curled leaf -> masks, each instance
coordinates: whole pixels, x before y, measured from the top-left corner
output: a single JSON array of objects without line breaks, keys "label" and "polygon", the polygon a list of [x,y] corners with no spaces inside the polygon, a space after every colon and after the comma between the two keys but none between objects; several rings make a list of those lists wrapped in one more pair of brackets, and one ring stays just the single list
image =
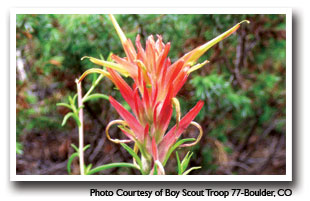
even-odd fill
[{"label": "curled leaf", "polygon": [[111,78],[111,75],[105,70],[97,68],[93,68],[91,69],[90,69],[84,72],[78,80],[78,82],[80,82],[88,75],[93,73],[97,73],[102,74],[102,75],[107,77],[110,78]]},{"label": "curled leaf", "polygon": [[197,137],[195,142],[187,144],[183,144],[179,146],[182,147],[188,147],[196,145],[200,140],[203,134],[203,131],[200,125],[196,122],[192,121],[190,124],[196,127],[197,129],[198,127],[199,133],[198,137]]},{"label": "curled leaf", "polygon": [[109,140],[113,142],[118,144],[121,143],[128,143],[133,141],[131,139],[123,140],[117,139],[113,139],[110,137],[109,130],[112,125],[116,124],[120,124],[124,126],[127,126],[127,123],[125,121],[121,120],[114,120],[112,121],[107,125],[106,130],[106,135]]}]

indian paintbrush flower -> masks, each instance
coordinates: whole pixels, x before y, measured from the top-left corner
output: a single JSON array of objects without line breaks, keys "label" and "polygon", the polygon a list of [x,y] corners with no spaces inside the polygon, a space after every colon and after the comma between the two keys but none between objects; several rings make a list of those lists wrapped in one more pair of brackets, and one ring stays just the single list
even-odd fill
[{"label": "indian paintbrush flower", "polygon": [[[127,110],[118,102],[113,97],[109,97],[110,102],[120,115],[122,119],[111,121],[106,128],[106,134],[108,139],[116,143],[123,143],[134,142],[135,146],[134,151],[140,152],[143,165],[143,171],[147,173],[153,173],[156,169],[159,174],[164,174],[164,167],[171,153],[175,147],[177,141],[188,126],[192,125],[198,128],[199,134],[196,140],[186,144],[177,144],[180,146],[193,146],[199,141],[202,135],[202,129],[199,124],[193,121],[203,106],[203,101],[199,101],[186,115],[181,118],[181,113],[180,104],[176,96],[188,78],[189,74],[205,65],[208,61],[196,64],[197,60],[211,47],[236,31],[244,21],[239,23],[221,35],[189,52],[173,63],[168,56],[170,48],[170,43],[164,43],[162,37],[158,34],[156,42],[152,35],[147,38],[145,49],[141,46],[139,34],[135,40],[136,50],[130,39],[127,39],[125,35],[112,14],[110,17],[120,39],[127,57],[122,58],[113,54],[111,57],[114,62],[111,62],[90,57],[83,57],[98,65],[105,66],[107,70],[97,68],[89,69],[80,77],[79,82],[83,80],[85,76],[91,73],[100,73],[108,78],[116,85],[125,101],[127,102],[133,112],[131,113]],[[109,128],[116,123],[128,139],[123,140],[110,138]],[[176,124],[167,132],[170,121],[173,113],[174,108],[176,112]],[[122,77],[123,76],[132,78],[134,82],[133,86],[129,86]]]}]

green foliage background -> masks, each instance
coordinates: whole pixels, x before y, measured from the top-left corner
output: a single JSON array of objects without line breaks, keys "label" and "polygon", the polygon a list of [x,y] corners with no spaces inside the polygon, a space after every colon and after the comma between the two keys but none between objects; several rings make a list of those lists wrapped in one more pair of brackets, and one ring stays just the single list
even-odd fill
[{"label": "green foliage background", "polygon": [[[190,78],[179,94],[183,115],[199,100],[204,100],[206,104],[196,119],[203,127],[205,134],[201,142],[193,148],[194,155],[189,166],[200,166],[204,167],[191,173],[196,174],[285,174],[286,94],[285,86],[286,62],[285,15],[116,15],[117,20],[129,39],[133,41],[139,33],[143,42],[149,35],[161,34],[165,42],[171,42],[170,59],[174,61],[187,52],[213,38],[244,19],[250,20],[251,24],[242,26],[236,33],[209,50],[199,61],[207,59],[211,62],[201,69],[191,74]],[[65,164],[69,156],[73,151],[69,143],[77,143],[77,130],[73,120],[64,127],[60,127],[63,116],[69,111],[64,108],[56,107],[56,103],[66,101],[68,96],[76,94],[75,81],[85,70],[96,66],[88,61],[80,61],[82,56],[106,57],[112,52],[120,56],[125,56],[116,33],[107,15],[51,15],[17,15],[16,27],[17,71],[17,122],[17,174],[66,174]],[[86,161],[95,166],[114,161],[130,161],[129,156],[121,147],[106,141],[103,132],[109,121],[119,117],[107,101],[102,100],[86,103],[85,128],[87,135],[85,141],[92,145],[86,153]],[[121,100],[120,95],[109,80],[104,79],[95,91],[113,96]],[[109,174],[137,174],[124,169],[115,169],[104,173]],[[175,174],[176,161],[175,156],[168,163],[168,173]],[[86,92],[96,75],[87,78],[83,86]],[[195,136],[196,130],[189,128],[185,135]],[[78,163],[76,162],[72,172],[78,173]],[[187,150],[179,150],[179,155],[184,156]],[[115,136],[122,136],[120,132],[115,130]]]}]

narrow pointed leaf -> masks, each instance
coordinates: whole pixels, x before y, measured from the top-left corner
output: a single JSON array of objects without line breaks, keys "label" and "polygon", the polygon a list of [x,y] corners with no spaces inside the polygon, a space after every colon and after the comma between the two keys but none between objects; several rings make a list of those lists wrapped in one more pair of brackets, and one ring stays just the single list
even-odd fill
[{"label": "narrow pointed leaf", "polygon": [[90,95],[84,99],[83,98],[83,103],[88,101],[93,100],[102,99],[109,100],[109,96],[108,96],[104,94],[94,93],[96,94],[92,94]]},{"label": "narrow pointed leaf", "polygon": [[196,167],[193,167],[184,172],[182,175],[188,175],[190,172],[194,170],[199,169],[202,167],[200,166]]},{"label": "narrow pointed leaf", "polygon": [[85,173],[87,176],[87,174],[90,170],[92,168],[92,164],[90,164],[83,169],[85,169]]},{"label": "narrow pointed leaf", "polygon": [[140,171],[144,170],[143,169],[142,163],[140,157],[135,153],[133,149],[132,149],[127,145],[123,143],[120,143],[122,147],[126,150],[127,150],[127,151],[136,161],[140,168]]},{"label": "narrow pointed leaf", "polygon": [[185,171],[186,170],[189,163],[191,157],[193,153],[192,153],[189,151],[184,158],[181,163],[182,170]]},{"label": "narrow pointed leaf", "polygon": [[72,110],[72,108],[69,104],[65,103],[58,103],[55,105],[59,106],[63,106],[68,108]]},{"label": "narrow pointed leaf", "polygon": [[107,169],[124,167],[138,169],[137,166],[131,163],[112,163],[108,164],[96,167],[88,171],[87,175],[91,175],[96,173]]},{"label": "narrow pointed leaf", "polygon": [[71,174],[71,165],[73,161],[74,158],[79,156],[79,154],[77,153],[73,153],[69,158],[68,160],[67,167],[68,174]]},{"label": "narrow pointed leaf", "polygon": [[178,153],[177,151],[176,153],[177,164],[178,170],[178,175],[181,175],[183,171],[182,172],[182,168]]},{"label": "narrow pointed leaf", "polygon": [[72,144],[71,145],[77,153],[79,153],[79,149],[76,145]]},{"label": "narrow pointed leaf", "polygon": [[67,113],[63,119],[61,126],[64,126],[69,118],[74,116],[74,113],[70,112],[68,113]]},{"label": "narrow pointed leaf", "polygon": [[181,145],[187,142],[194,141],[195,141],[195,138],[185,138],[187,139],[182,139],[176,142],[168,151],[166,155],[165,159],[163,163],[163,165],[164,167],[166,163],[170,157],[170,156],[174,150],[180,146]]}]

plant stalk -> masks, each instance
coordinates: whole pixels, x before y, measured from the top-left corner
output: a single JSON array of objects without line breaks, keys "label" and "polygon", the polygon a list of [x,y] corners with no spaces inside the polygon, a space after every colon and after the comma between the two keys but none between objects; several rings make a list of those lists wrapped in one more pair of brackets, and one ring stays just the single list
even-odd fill
[{"label": "plant stalk", "polygon": [[79,156],[80,170],[80,174],[83,175],[85,174],[84,167],[84,154],[83,150],[84,146],[84,142],[83,137],[84,137],[83,128],[83,110],[82,106],[83,106],[82,96],[82,92],[81,83],[78,82],[78,80],[76,80],[77,87],[78,99],[78,104],[79,112],[78,110],[79,116],[79,118],[80,124],[78,128],[79,130]]}]

